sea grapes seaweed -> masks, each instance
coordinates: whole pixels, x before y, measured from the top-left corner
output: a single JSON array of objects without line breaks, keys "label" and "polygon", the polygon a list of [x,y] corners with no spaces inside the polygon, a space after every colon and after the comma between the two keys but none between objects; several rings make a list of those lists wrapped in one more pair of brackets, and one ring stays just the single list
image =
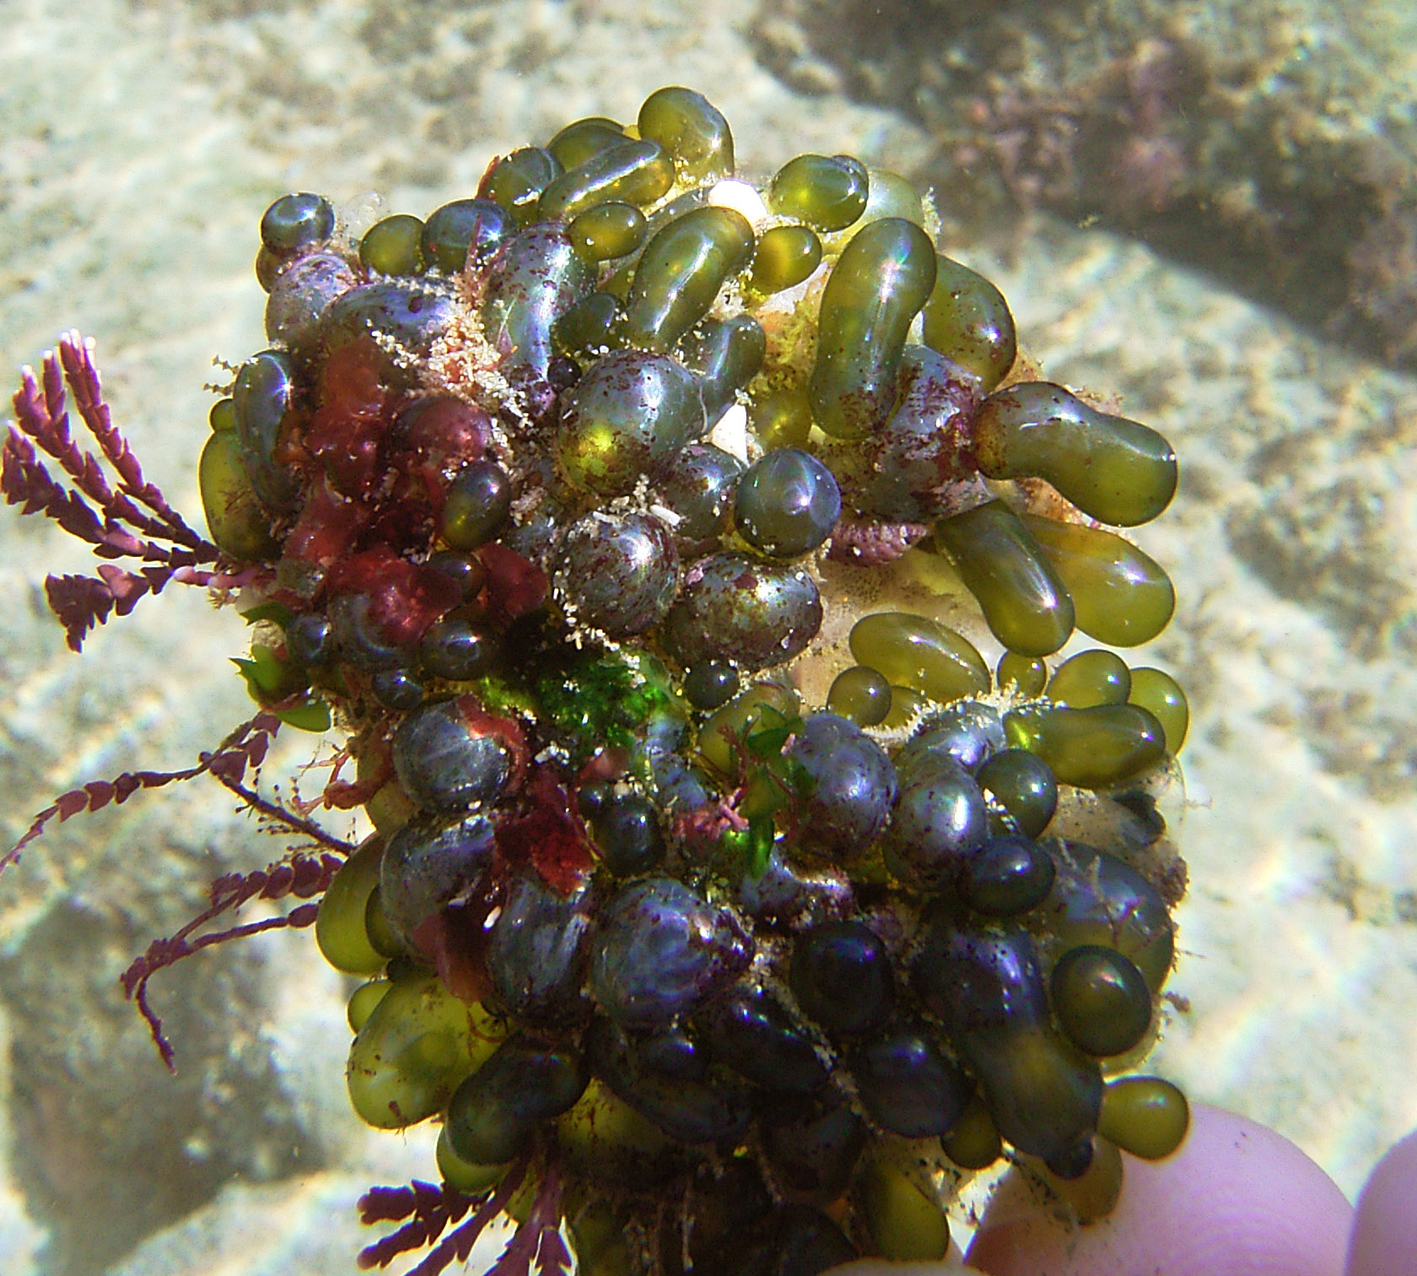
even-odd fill
[{"label": "sea grapes seaweed", "polygon": [[[186,771],[130,773],[65,793],[38,816],[1,868],[55,820],[208,772],[292,842],[284,860],[213,884],[208,909],[136,960],[123,979],[169,1066],[174,1056],[147,995],[154,974],[209,945],[279,927],[310,928],[326,960],[357,980],[346,1082],[356,1112],[378,1129],[436,1121],[439,1183],[374,1189],[359,1203],[364,1222],[400,1224],[359,1256],[366,1268],[421,1250],[420,1276],[466,1258],[485,1224],[506,1213],[518,1224],[496,1272],[584,1270],[606,1276],[655,1271],[810,1274],[857,1254],[937,1258],[948,1243],[946,1184],[1004,1158],[1026,1167],[1087,1221],[1120,1189],[1118,1148],[1162,1158],[1185,1134],[1185,1097],[1160,1078],[1130,1077],[1158,1032],[1185,874],[1158,805],[1188,725],[1184,693],[1171,677],[1101,648],[1054,660],[1075,630],[1125,648],[1159,634],[1175,603],[1166,572],[1120,532],[1160,514],[1175,492],[1176,461],[1164,436],[1033,376],[997,288],[935,247],[933,210],[903,179],[849,157],[798,156],[761,187],[735,176],[729,124],[699,93],[670,87],[651,95],[633,128],[596,117],[493,161],[475,195],[352,234],[322,195],[283,195],[263,216],[256,277],[269,294],[266,340],[214,406],[198,472],[210,539],[193,531],[144,478],[103,402],[91,347],[71,332],[15,395],[0,492],[93,545],[97,574],[48,579],[48,598],[76,652],[94,627],[176,580],[238,599],[253,639],[238,668],[260,711]],[[354,847],[247,779],[283,725],[341,737],[324,807],[363,810],[373,831]],[[282,916],[209,929],[256,897],[298,901]],[[70,434],[68,395],[98,452]]]}]

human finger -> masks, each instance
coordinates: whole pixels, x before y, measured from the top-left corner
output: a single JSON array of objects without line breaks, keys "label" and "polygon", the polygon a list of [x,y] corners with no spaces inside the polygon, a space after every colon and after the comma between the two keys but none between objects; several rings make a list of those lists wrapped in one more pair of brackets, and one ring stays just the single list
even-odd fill
[{"label": "human finger", "polygon": [[1052,1217],[1019,1173],[1014,1170],[987,1209],[968,1257],[969,1264],[995,1276],[1130,1276],[1137,1271],[1173,1276],[1204,1272],[1211,1276],[1340,1276],[1354,1210],[1330,1178],[1297,1147],[1273,1131],[1241,1116],[1194,1104],[1188,1137],[1174,1155],[1156,1163],[1125,1156],[1124,1188],[1114,1212],[1086,1228],[1067,1228]]},{"label": "human finger", "polygon": [[1346,1276],[1414,1276],[1417,1272],[1417,1133],[1412,1133],[1387,1153],[1370,1176],[1359,1197],[1349,1245]]}]

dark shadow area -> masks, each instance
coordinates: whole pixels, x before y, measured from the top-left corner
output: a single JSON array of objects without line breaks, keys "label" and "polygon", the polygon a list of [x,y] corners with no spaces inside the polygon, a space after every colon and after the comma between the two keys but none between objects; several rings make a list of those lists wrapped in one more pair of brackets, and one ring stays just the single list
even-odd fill
[{"label": "dark shadow area", "polygon": [[[913,177],[935,186],[949,235],[996,238],[1033,207],[1121,231],[1331,339],[1394,366],[1417,367],[1417,132],[1364,117],[1383,108],[1371,51],[1346,50],[1341,39],[1300,50],[1262,3],[1231,15],[1235,30],[1198,30],[1149,0],[1125,7],[1019,0],[984,6],[959,0],[813,3],[796,0],[758,23],[760,57],[798,86],[836,87],[864,100],[893,107],[926,127],[936,145],[933,163]],[[794,24],[798,36],[785,40],[783,22]]]}]

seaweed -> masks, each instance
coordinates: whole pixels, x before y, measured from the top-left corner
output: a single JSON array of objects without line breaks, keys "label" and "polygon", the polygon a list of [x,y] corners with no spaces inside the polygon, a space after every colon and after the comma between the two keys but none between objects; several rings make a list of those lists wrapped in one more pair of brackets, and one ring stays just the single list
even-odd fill
[{"label": "seaweed", "polygon": [[[78,653],[86,636],[111,615],[127,616],[144,596],[158,594],[172,581],[205,587],[218,583],[219,574],[202,566],[218,562],[220,550],[185,523],[156,486],[146,480],[137,459],[121,432],[113,425],[93,356],[94,343],[71,329],[45,357],[39,378],[29,366],[23,370],[21,387],[13,397],[15,417],[0,454],[0,491],[9,505],[20,505],[22,514],[43,513],[70,534],[91,544],[95,555],[106,560],[135,559],[147,564],[135,571],[105,561],[93,575],[47,576],[46,599],[64,627],[69,648]],[[80,418],[99,447],[99,456],[80,447],[71,430],[67,402],[71,393]],[[68,483],[55,479],[35,448],[57,462]]]}]

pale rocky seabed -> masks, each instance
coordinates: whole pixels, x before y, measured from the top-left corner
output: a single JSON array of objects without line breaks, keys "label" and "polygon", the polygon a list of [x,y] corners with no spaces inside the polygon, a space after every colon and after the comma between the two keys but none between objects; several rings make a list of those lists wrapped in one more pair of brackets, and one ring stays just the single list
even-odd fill
[{"label": "pale rocky seabed", "polygon": [[[1277,1126],[1353,1193],[1387,1144],[1417,1122],[1409,1064],[1417,1054],[1417,674],[1417,449],[1417,382],[1336,347],[1128,240],[1034,215],[1001,256],[980,241],[957,248],[1010,298],[1025,345],[1054,379],[1120,395],[1126,412],[1166,432],[1183,460],[1177,503],[1137,537],[1177,581],[1178,618],[1147,655],[1180,677],[1193,706],[1179,839],[1192,873],[1171,989],[1191,1002],[1168,1026],[1152,1066],[1190,1094]],[[5,0],[0,51],[0,351],[13,371],[74,324],[96,338],[110,403],[147,470],[179,508],[198,513],[195,469],[218,356],[236,362],[262,346],[262,295],[250,271],[260,211],[285,189],[321,190],[339,203],[378,188],[392,211],[423,212],[473,189],[487,159],[585,113],[629,118],[654,87],[681,82],[704,90],[733,122],[741,168],[766,174],[801,150],[842,151],[930,179],[948,211],[950,174],[927,166],[929,139],[898,115],[782,83],[758,60],[752,0],[677,5],[311,3]],[[303,934],[267,936],[187,963],[152,984],[178,1050],[179,1077],[168,1079],[116,977],[150,939],[180,927],[217,873],[261,866],[280,849],[235,815],[223,790],[199,782],[54,828],[0,879],[0,1110],[9,1160],[0,1192],[0,1273],[350,1272],[361,1238],[352,1203],[366,1185],[431,1175],[431,1137],[364,1132],[344,1099],[344,988]],[[176,587],[92,638],[83,659],[68,653],[39,589],[45,572],[86,569],[86,552],[52,527],[5,512],[1,532],[0,832],[12,842],[57,792],[134,767],[179,768],[251,711],[228,657],[242,653],[241,620]],[[265,773],[270,783],[308,759],[315,739],[291,731]]]}]

